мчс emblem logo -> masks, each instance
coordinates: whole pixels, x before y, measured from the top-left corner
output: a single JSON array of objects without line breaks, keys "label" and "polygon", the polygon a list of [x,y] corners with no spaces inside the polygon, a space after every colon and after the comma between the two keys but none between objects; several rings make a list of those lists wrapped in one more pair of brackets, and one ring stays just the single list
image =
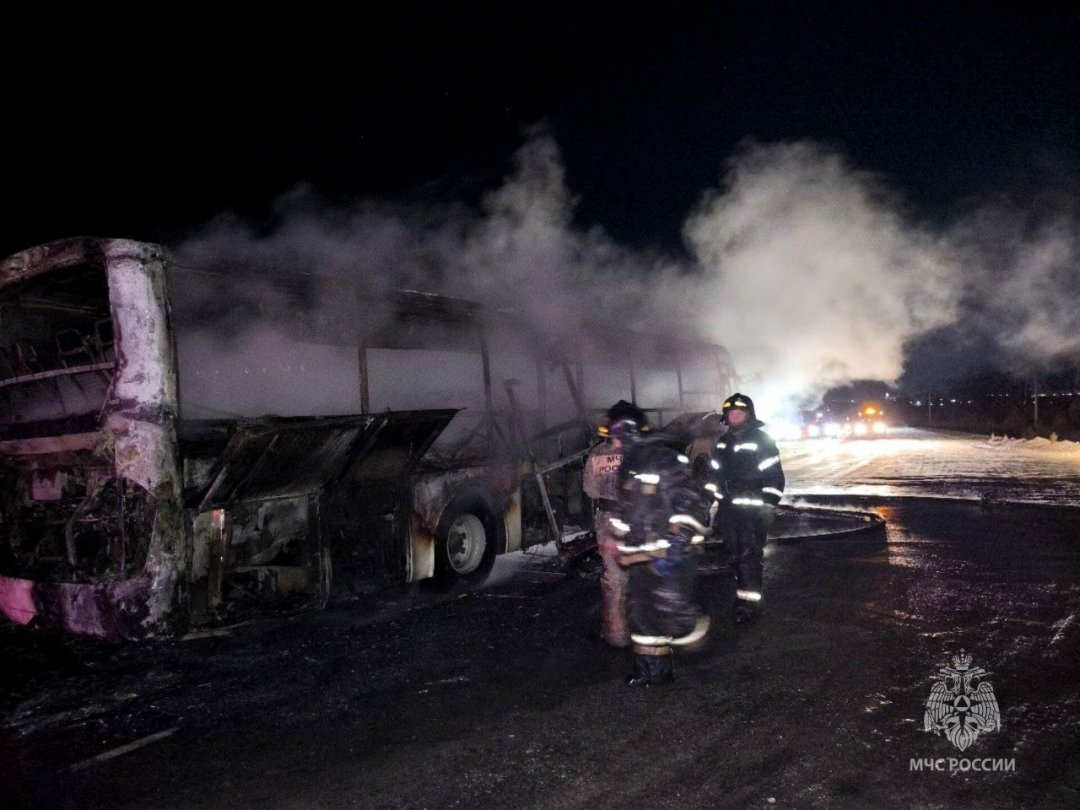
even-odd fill
[{"label": "\u043c\u0447\u0441 emblem logo", "polygon": [[963,651],[952,657],[952,667],[946,666],[939,670],[939,678],[932,687],[927,702],[924,717],[924,730],[938,734],[943,733],[961,752],[976,741],[980,734],[1000,729],[1000,714],[999,707],[986,671],[979,667],[971,667],[972,657]]}]

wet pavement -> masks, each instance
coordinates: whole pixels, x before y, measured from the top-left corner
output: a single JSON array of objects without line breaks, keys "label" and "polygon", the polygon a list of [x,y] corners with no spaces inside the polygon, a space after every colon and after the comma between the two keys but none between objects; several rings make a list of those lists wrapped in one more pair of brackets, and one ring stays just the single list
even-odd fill
[{"label": "wet pavement", "polygon": [[[588,807],[1075,808],[1080,799],[1080,508],[922,498],[847,500],[887,517],[888,532],[769,544],[765,612],[750,628],[737,630],[729,617],[733,590],[720,553],[709,558],[698,585],[717,626],[708,650],[676,660],[677,683],[662,690],[634,690],[623,685],[630,657],[599,642],[598,565],[589,559],[567,568],[551,555],[515,555],[501,561],[487,589],[460,597],[403,587],[376,602],[256,621],[184,640],[113,646],[87,640],[55,640],[8,628],[0,631],[0,779],[3,807],[132,807],[583,808]],[[983,734],[962,752],[944,736],[923,731],[923,714],[938,671],[963,649],[986,671],[1000,709],[1000,729]]]}]

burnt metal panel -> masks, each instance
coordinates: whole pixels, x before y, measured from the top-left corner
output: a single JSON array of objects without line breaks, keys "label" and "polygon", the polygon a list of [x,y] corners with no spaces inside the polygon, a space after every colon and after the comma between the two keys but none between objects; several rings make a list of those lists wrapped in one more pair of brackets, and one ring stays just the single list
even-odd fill
[{"label": "burnt metal panel", "polygon": [[198,509],[227,506],[240,502],[315,494],[348,472],[350,478],[371,480],[401,476],[411,469],[457,412],[452,410],[393,412],[364,416],[262,420],[238,425],[209,479],[211,483],[202,494]]},{"label": "burnt metal panel", "polygon": [[0,576],[0,611],[16,623],[47,630],[92,635],[114,640],[143,638],[153,632],[145,623],[151,586],[150,578],[142,576],[116,582],[92,584],[50,583]]},{"label": "burnt metal panel", "polygon": [[0,261],[0,285],[5,287],[14,282],[19,282],[58,268],[69,267],[85,264],[104,268],[106,263],[104,253],[103,240],[86,237],[77,237],[52,242],[19,252]]},{"label": "burnt metal panel", "polygon": [[335,598],[342,598],[366,592],[373,584],[404,580],[406,574],[408,525],[410,516],[406,481],[400,480],[354,486],[347,482],[335,488],[322,504],[321,518],[323,534],[333,561],[332,586]]}]

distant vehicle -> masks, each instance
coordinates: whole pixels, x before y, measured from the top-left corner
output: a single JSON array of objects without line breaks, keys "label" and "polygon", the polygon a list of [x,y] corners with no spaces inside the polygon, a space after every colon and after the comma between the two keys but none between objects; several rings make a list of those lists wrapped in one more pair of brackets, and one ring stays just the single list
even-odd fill
[{"label": "distant vehicle", "polygon": [[887,435],[889,427],[884,410],[878,402],[868,402],[861,405],[846,419],[841,428],[840,432],[843,437],[869,438],[882,437]]},{"label": "distant vehicle", "polygon": [[776,440],[787,441],[838,437],[842,429],[842,420],[828,409],[824,408],[800,410],[786,418],[782,417],[769,420],[768,428],[769,432]]},{"label": "distant vehicle", "polygon": [[801,411],[800,437],[805,439],[824,438],[835,438],[841,433],[841,424],[828,409],[812,409]]}]

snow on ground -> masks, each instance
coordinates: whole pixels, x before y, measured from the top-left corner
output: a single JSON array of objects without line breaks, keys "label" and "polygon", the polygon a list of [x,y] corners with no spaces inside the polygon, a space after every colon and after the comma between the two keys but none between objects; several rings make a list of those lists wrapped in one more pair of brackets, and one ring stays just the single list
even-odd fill
[{"label": "snow on ground", "polygon": [[1080,456],[1080,442],[1059,440],[1055,441],[1041,437],[1029,440],[1021,439],[1012,439],[1004,437],[991,436],[988,440],[988,444],[1008,447],[1020,450],[1034,450]]},{"label": "snow on ground", "polygon": [[1020,440],[910,429],[894,429],[887,438],[854,440],[806,440],[780,443],[787,483],[786,497],[810,494],[943,497],[1080,506],[1080,442],[1052,442],[1046,439]]}]

